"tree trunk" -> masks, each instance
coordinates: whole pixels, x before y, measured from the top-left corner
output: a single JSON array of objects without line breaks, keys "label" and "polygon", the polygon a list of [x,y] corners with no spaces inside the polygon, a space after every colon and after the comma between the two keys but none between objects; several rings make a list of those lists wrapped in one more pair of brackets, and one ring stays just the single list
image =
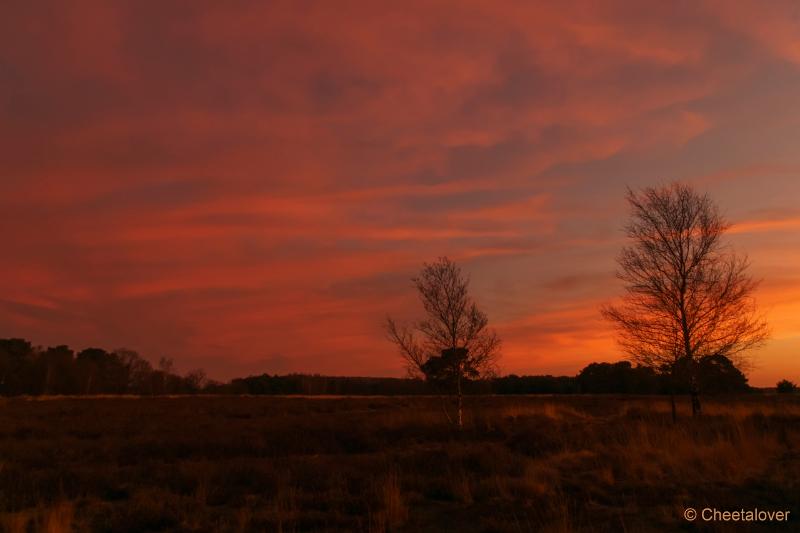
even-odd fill
[{"label": "tree trunk", "polygon": [[701,406],[699,398],[697,391],[692,391],[692,398],[691,396],[692,403],[692,411],[693,417],[699,415],[701,411]]},{"label": "tree trunk", "polygon": [[459,430],[463,429],[463,402],[461,382],[461,376],[459,375],[457,379],[457,422]]},{"label": "tree trunk", "polygon": [[445,396],[441,395],[440,394],[441,406],[442,404],[442,409],[446,417],[449,424],[452,425],[453,421],[448,411],[448,409],[447,405],[445,401]]},{"label": "tree trunk", "polygon": [[699,415],[701,410],[701,406],[699,398],[699,385],[697,377],[697,364],[693,359],[690,363],[691,374],[690,377],[690,390],[692,409],[692,416],[695,417]]},{"label": "tree trunk", "polygon": [[691,396],[692,412],[692,416],[695,417],[699,415],[701,411],[701,406],[699,396],[699,391],[694,381],[691,386],[691,390],[690,392]]},{"label": "tree trunk", "polygon": [[676,377],[675,373],[676,371],[674,363],[670,373],[670,396],[671,408],[672,420],[673,424],[677,423],[677,419],[676,400],[675,396],[676,382]]},{"label": "tree trunk", "polygon": [[677,423],[676,401],[675,396],[674,390],[671,390],[670,394],[671,410],[672,420],[673,424]]},{"label": "tree trunk", "polygon": [[51,393],[53,376],[53,365],[48,363],[46,374],[45,383],[43,389],[43,394],[47,395]]}]

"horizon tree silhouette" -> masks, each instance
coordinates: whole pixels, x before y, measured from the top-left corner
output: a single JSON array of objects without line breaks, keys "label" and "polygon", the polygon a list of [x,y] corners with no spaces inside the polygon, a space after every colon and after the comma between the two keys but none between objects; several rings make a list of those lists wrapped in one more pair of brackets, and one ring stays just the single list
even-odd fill
[{"label": "horizon tree silhouette", "polygon": [[463,399],[462,382],[467,379],[480,379],[494,376],[501,343],[495,331],[488,327],[488,317],[469,296],[469,277],[463,274],[459,266],[446,257],[440,257],[436,262],[424,264],[419,274],[411,280],[418,293],[425,312],[425,318],[409,324],[399,324],[387,315],[385,326],[388,339],[397,346],[411,376],[420,377],[439,386],[446,386],[457,399],[457,426],[463,429]]},{"label": "horizon tree silhouette", "polygon": [[688,376],[693,417],[700,413],[698,365],[706,357],[724,356],[740,367],[746,362],[745,352],[762,344],[770,336],[766,321],[758,313],[753,294],[759,283],[748,274],[749,263],[747,257],[738,255],[723,242],[723,235],[730,226],[707,194],[700,194],[687,184],[674,183],[660,187],[648,187],[636,193],[628,187],[627,199],[631,212],[625,231],[630,243],[623,247],[618,259],[617,277],[625,283],[625,293],[620,304],[603,306],[600,313],[617,328],[619,344],[633,361],[669,373],[672,384],[672,418],[676,419],[674,391],[679,372]]},{"label": "horizon tree silhouette", "polygon": [[776,384],[776,391],[782,394],[791,393],[795,393],[798,389],[797,385],[791,381],[787,380],[788,379],[783,379]]}]

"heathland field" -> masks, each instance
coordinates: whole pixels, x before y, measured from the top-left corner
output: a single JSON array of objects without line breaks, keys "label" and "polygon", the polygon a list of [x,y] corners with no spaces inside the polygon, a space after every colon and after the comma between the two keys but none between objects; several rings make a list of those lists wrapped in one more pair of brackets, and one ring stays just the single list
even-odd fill
[{"label": "heathland field", "polygon": [[[465,428],[460,432],[448,425],[438,397],[293,398],[285,397],[65,398],[0,400],[0,526],[5,531],[361,531],[466,532],[711,530],[716,531],[800,530],[800,397],[757,395],[706,400],[702,417],[691,419],[684,398],[678,424],[672,424],[667,398],[578,396],[546,397],[467,397]],[[687,509],[790,511],[789,521],[767,523],[684,520]]]}]

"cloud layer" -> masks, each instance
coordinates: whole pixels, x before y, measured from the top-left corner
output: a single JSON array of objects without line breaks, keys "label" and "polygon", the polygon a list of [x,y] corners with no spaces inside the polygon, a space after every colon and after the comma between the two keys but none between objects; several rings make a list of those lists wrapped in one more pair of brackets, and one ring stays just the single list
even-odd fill
[{"label": "cloud layer", "polygon": [[84,2],[11,2],[0,21],[0,215],[4,252],[0,268],[0,336],[27,336],[36,342],[131,347],[151,356],[172,355],[183,369],[201,365],[220,379],[250,371],[396,375],[403,371],[379,327],[385,313],[411,317],[418,309],[408,280],[423,262],[448,254],[471,272],[474,291],[505,339],[505,372],[572,373],[589,361],[618,358],[614,344],[596,306],[619,292],[612,273],[624,216],[623,189],[680,178],[711,192],[734,222],[733,243],[748,251],[757,274],[765,279],[760,298],[772,315],[776,340],[762,353],[752,381],[767,385],[784,376],[798,378],[800,367],[789,355],[800,347],[800,297],[797,194],[800,68],[798,9],[793,3],[713,2],[644,5],[637,2],[568,2],[552,8],[525,2],[408,2],[396,7],[366,2]]}]

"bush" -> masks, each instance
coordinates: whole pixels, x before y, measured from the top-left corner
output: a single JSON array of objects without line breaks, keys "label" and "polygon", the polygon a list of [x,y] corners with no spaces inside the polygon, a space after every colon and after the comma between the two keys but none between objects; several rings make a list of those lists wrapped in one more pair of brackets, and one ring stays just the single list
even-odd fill
[{"label": "bush", "polygon": [[776,388],[778,393],[792,393],[796,392],[797,388],[797,384],[785,379],[777,383]]}]

